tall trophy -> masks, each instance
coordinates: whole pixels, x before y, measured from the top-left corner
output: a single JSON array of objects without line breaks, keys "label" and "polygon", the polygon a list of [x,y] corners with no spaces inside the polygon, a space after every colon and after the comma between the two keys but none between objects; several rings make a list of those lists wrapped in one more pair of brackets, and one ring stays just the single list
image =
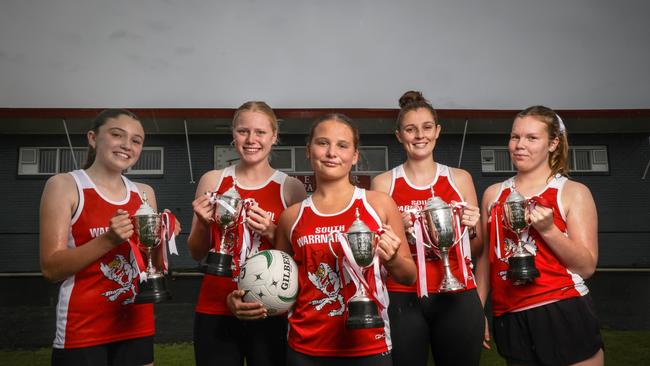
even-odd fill
[{"label": "tall trophy", "polygon": [[442,200],[440,197],[432,196],[428,201],[422,212],[426,223],[426,229],[432,245],[439,250],[442,261],[444,273],[439,289],[440,292],[454,292],[465,288],[465,285],[458,280],[453,274],[450,268],[449,256],[449,252],[459,241],[453,207]]},{"label": "tall trophy", "polygon": [[217,249],[214,248],[209,251],[204,264],[200,267],[201,271],[207,274],[226,277],[232,277],[232,267],[233,252],[237,238],[236,232],[238,219],[241,212],[242,200],[236,189],[236,181],[234,181],[233,186],[221,195],[216,195],[215,206],[214,219],[220,230],[220,243]]},{"label": "tall trophy", "polygon": [[525,199],[520,193],[513,189],[507,197],[503,207],[505,224],[509,229],[517,234],[518,238],[518,242],[513,253],[508,259],[509,267],[507,273],[507,277],[511,279],[515,285],[523,285],[531,282],[540,275],[535,265],[535,255],[524,247],[528,242],[523,240],[523,233],[528,230],[530,224],[526,219],[526,212],[529,208],[529,200]]},{"label": "tall trophy", "polygon": [[351,329],[372,328],[380,328],[384,327],[384,320],[380,317],[376,303],[367,296],[365,278],[362,274],[372,266],[375,258],[375,235],[360,218],[359,212],[357,208],[354,220],[345,235],[355,261],[359,270],[357,274],[351,273],[351,276],[356,276],[358,281],[354,281],[357,288],[355,294],[349,299],[347,304],[348,312],[346,327]]},{"label": "tall trophy", "polygon": [[146,269],[146,281],[140,282],[139,291],[135,299],[135,303],[158,303],[165,300],[171,299],[171,294],[167,289],[164,274],[156,269],[152,260],[152,254],[155,249],[159,247],[163,239],[163,234],[161,228],[161,214],[155,212],[149,204],[145,193],[143,191],[143,203],[132,217],[135,233],[137,237],[137,248],[146,253],[147,260]]}]

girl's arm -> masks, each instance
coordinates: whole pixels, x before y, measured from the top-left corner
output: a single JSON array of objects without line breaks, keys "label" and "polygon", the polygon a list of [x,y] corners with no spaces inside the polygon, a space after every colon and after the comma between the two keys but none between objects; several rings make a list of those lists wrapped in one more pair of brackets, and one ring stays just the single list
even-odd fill
[{"label": "girl's arm", "polygon": [[76,184],[73,177],[69,174],[59,174],[48,179],[43,191],[40,207],[39,241],[41,270],[46,279],[53,282],[57,282],[73,275],[85,268],[106,253],[130,238],[133,233],[133,227],[128,212],[118,209],[108,224],[110,230],[79,247],[71,248],[67,247],[72,215],[78,204],[78,197]]},{"label": "girl's arm", "polygon": [[192,203],[193,211],[194,212],[191,229],[188,239],[188,248],[193,259],[197,261],[206,256],[210,248],[210,226],[213,222],[214,209],[214,205],[209,202],[209,198],[206,193],[211,192],[215,189],[221,175],[221,171],[214,171],[206,172],[201,178],[197,187],[195,195],[195,199]]}]

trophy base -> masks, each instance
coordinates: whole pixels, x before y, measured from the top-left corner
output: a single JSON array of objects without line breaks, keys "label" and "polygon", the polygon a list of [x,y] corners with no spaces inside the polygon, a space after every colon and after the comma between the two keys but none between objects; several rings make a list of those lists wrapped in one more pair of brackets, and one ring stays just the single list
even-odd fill
[{"label": "trophy base", "polygon": [[209,252],[206,258],[204,263],[200,267],[201,272],[210,275],[225,277],[232,277],[232,271],[231,267],[232,261],[232,255],[221,253]]},{"label": "trophy base", "polygon": [[539,277],[540,273],[535,266],[534,261],[535,257],[531,255],[529,256],[519,256],[521,257],[514,256],[509,258],[509,267],[507,273],[507,277],[513,281],[514,285],[521,285],[533,282],[535,278]]},{"label": "trophy base", "polygon": [[136,304],[153,303],[159,303],[171,299],[171,294],[167,289],[164,275],[160,274],[153,274],[146,281],[139,284],[139,291],[134,301]]},{"label": "trophy base", "polygon": [[375,303],[369,299],[365,300],[350,301],[348,304],[348,317],[346,323],[346,327],[350,329],[383,328],[385,325],[383,319],[379,316],[377,307]]},{"label": "trophy base", "polygon": [[465,289],[465,285],[456,279],[456,278],[452,276],[450,277],[444,277],[442,280],[439,290],[439,292],[443,293],[454,292],[459,291]]}]

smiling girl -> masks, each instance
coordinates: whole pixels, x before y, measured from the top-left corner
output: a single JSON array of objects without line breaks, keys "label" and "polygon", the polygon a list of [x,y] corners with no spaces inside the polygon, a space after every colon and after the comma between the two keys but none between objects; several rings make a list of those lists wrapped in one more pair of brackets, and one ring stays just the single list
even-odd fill
[{"label": "smiling girl", "polygon": [[[95,119],[93,129],[87,133],[89,147],[88,160],[83,169],[56,175],[48,180],[43,191],[40,210],[40,253],[41,267],[44,277],[53,282],[64,281],[60,288],[57,310],[57,328],[52,357],[52,365],[140,365],[153,363],[153,345],[154,321],[152,304],[134,304],[138,275],[133,255],[127,241],[135,232],[130,218],[143,202],[141,195],[145,193],[152,208],[156,211],[156,199],[151,186],[131,181],[121,174],[136,163],[142,151],[145,135],[142,125],[133,113],[119,108],[102,111]],[[175,235],[181,230],[178,222]]]},{"label": "smiling girl", "polygon": [[[188,243],[192,257],[197,260],[204,258],[215,242],[219,242],[218,231],[212,230],[216,235],[211,236],[211,227],[216,224],[213,217],[215,208],[206,192],[224,193],[234,185],[242,199],[253,198],[256,203],[248,207],[246,224],[251,233],[249,257],[262,250],[271,249],[279,216],[286,207],[305,198],[306,194],[303,183],[271,167],[269,160],[270,153],[278,138],[278,122],[273,110],[264,102],[253,101],[242,104],[236,111],[232,123],[233,145],[241,159],[236,165],[205,173],[198,184],[193,204],[194,216]],[[286,337],[286,316],[267,317],[266,310],[258,303],[242,303],[243,291],[238,290],[233,278],[207,275],[203,279],[196,309],[194,329],[194,346],[197,365],[243,365],[245,359],[248,366],[272,365],[277,366],[285,364]],[[234,257],[238,258],[240,253],[235,253]]]}]

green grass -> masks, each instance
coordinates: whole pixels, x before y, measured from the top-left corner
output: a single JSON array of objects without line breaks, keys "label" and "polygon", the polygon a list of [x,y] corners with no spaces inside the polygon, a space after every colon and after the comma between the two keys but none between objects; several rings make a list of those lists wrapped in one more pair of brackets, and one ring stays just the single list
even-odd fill
[{"label": "green grass", "polygon": [[[626,331],[602,330],[606,348],[605,357],[605,362],[608,366],[629,365],[650,365],[650,331]],[[180,344],[160,344],[155,346],[155,352],[156,366],[185,366],[194,364],[193,349],[191,344],[187,343]],[[33,350],[0,350],[0,365],[6,366],[17,365],[50,365],[51,348],[40,348]],[[482,352],[481,365],[491,366],[495,365],[506,365],[494,349]]]}]

